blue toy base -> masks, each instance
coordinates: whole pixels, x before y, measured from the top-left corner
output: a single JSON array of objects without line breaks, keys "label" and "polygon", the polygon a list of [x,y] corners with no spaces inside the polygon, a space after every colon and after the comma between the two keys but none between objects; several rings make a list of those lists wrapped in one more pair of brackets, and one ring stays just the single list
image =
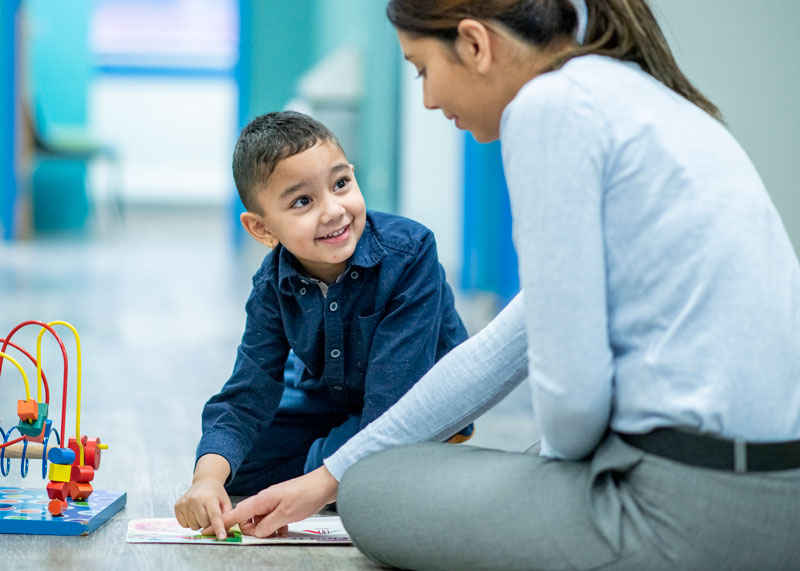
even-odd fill
[{"label": "blue toy base", "polygon": [[125,506],[127,498],[126,492],[95,490],[86,501],[68,500],[68,507],[62,516],[52,516],[48,510],[49,499],[45,489],[28,489],[8,487],[0,487],[0,534],[24,534],[69,536],[86,535],[95,530]]}]

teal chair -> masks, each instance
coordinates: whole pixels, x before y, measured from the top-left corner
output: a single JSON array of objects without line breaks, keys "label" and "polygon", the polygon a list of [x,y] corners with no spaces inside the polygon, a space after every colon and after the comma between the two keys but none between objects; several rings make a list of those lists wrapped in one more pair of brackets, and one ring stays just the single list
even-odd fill
[{"label": "teal chair", "polygon": [[29,129],[33,143],[33,153],[28,181],[34,232],[87,231],[92,214],[97,211],[87,177],[91,163],[102,160],[110,163],[109,176],[113,188],[108,191],[119,211],[118,186],[114,176],[118,171],[118,158],[114,148],[92,137],[86,126],[89,88],[93,78],[93,57],[89,42],[95,0],[26,0],[23,4],[28,32],[25,46],[27,63],[25,67]]},{"label": "teal chair", "polygon": [[88,230],[90,215],[94,206],[88,180],[89,164],[100,159],[109,165],[109,200],[117,215],[122,218],[123,210],[119,190],[119,163],[116,149],[95,139],[83,128],[72,128],[52,126],[45,131],[37,127],[44,122],[45,114],[39,104],[35,118],[28,112],[29,127],[33,143],[33,157],[30,181],[33,229],[38,233],[65,232],[82,233]]}]

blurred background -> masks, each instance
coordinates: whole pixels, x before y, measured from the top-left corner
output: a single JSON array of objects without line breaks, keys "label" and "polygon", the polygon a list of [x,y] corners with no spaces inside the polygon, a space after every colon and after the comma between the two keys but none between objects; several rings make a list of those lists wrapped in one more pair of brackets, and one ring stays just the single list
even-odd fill
[{"label": "blurred background", "polygon": [[[232,151],[239,130],[256,115],[289,107],[313,114],[335,131],[354,165],[369,208],[411,216],[432,228],[463,318],[473,334],[517,292],[516,263],[498,145],[479,145],[436,112],[425,111],[413,68],[404,61],[380,0],[0,0],[0,329],[3,333],[24,319],[69,320],[84,334],[89,407],[118,412],[131,406],[127,394],[138,389],[137,405],[160,417],[185,414],[186,441],[197,441],[200,406],[229,375],[244,320],[243,308],[252,275],[266,251],[243,234],[237,219],[241,209],[229,170]],[[652,5],[686,74],[723,110],[728,126],[754,160],[798,250],[800,246],[800,66],[799,3],[794,0],[652,0]],[[524,394],[499,411],[494,429],[479,430],[477,441],[501,447],[523,447],[533,436]],[[3,377],[0,387],[0,406],[19,395]],[[106,386],[123,386],[109,403]],[[187,479],[191,464],[191,449],[186,454]]]},{"label": "blurred background", "polygon": [[[510,221],[497,145],[480,145],[421,104],[420,83],[402,58],[393,32],[384,15],[384,3],[374,0],[47,0],[3,0],[1,13],[2,63],[0,69],[0,229],[5,240],[82,236],[88,248],[93,241],[118,238],[129,216],[139,217],[144,210],[160,217],[218,213],[233,251],[248,247],[236,218],[240,207],[230,175],[230,156],[239,129],[257,114],[289,107],[313,114],[335,130],[354,164],[369,207],[416,217],[435,231],[442,260],[455,287],[466,293],[491,296],[488,312],[493,312],[517,291],[516,261],[510,239]],[[796,190],[800,171],[800,115],[796,108],[800,74],[795,56],[800,41],[788,26],[800,13],[800,4],[791,0],[770,0],[758,9],[748,1],[707,0],[699,4],[686,0],[656,0],[654,6],[688,75],[722,108],[729,126],[757,164],[796,245],[800,242],[800,199]]]}]

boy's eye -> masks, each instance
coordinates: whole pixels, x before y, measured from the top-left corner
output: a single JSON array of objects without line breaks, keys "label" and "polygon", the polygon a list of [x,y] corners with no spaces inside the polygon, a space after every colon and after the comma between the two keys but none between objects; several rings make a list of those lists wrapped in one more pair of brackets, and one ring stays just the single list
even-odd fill
[{"label": "boy's eye", "polygon": [[340,190],[346,188],[348,184],[349,180],[348,178],[343,178],[338,180],[335,184],[335,188],[336,190]]},{"label": "boy's eye", "polygon": [[298,198],[292,203],[291,208],[301,208],[306,206],[310,204],[311,202],[311,198],[307,196],[303,196]]}]

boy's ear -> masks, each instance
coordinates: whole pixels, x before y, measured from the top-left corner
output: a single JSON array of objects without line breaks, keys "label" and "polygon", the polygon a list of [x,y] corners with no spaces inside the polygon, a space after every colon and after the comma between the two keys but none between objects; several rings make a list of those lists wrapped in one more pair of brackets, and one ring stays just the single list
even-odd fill
[{"label": "boy's ear", "polygon": [[269,230],[261,216],[252,212],[247,211],[240,214],[240,220],[243,227],[254,239],[270,248],[274,248],[278,245],[278,240]]},{"label": "boy's ear", "polygon": [[482,22],[471,18],[467,18],[460,21],[457,27],[458,34],[455,44],[455,49],[462,62],[481,74],[485,73],[489,70],[493,55],[492,51],[491,32]]}]

